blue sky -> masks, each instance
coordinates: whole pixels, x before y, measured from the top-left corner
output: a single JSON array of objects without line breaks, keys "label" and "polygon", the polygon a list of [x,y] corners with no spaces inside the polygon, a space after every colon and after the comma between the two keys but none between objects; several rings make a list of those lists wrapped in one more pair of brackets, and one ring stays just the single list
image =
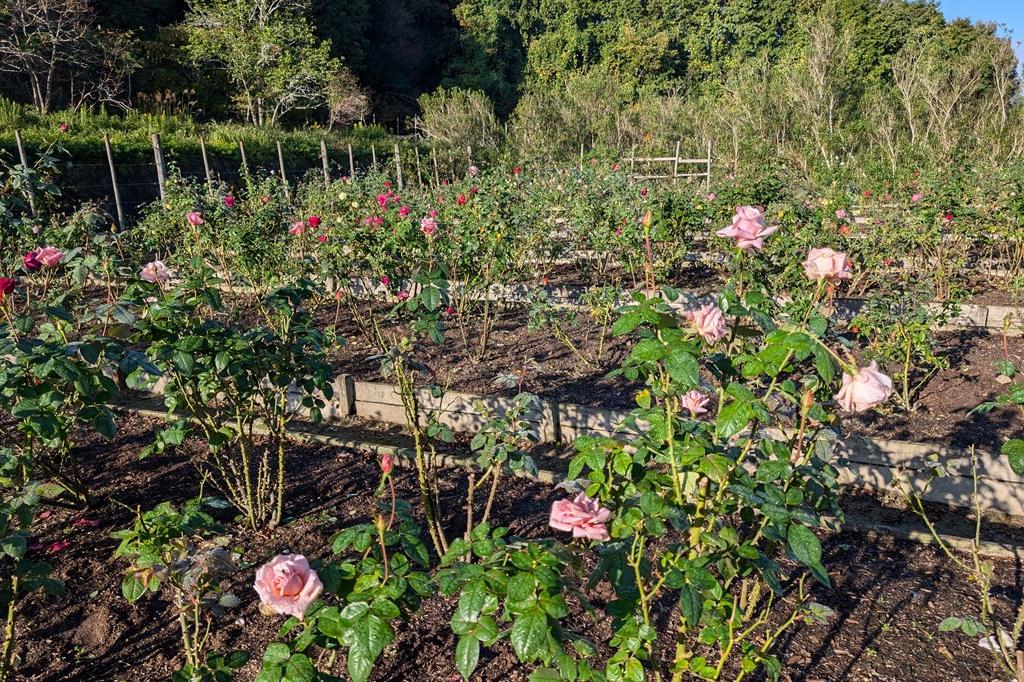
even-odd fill
[{"label": "blue sky", "polygon": [[948,20],[966,16],[973,20],[994,21],[1005,26],[1012,31],[1014,46],[1020,59],[1024,62],[1024,47],[1016,41],[1024,42],[1024,0],[939,0],[939,5]]}]

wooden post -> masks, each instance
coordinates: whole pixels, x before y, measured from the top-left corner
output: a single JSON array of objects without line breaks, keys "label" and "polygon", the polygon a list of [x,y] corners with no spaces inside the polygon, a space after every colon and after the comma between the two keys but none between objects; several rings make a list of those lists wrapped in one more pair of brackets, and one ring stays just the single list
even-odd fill
[{"label": "wooden post", "polygon": [[422,187],[423,183],[421,171],[420,159],[420,155],[419,151],[418,146],[414,147],[415,151],[416,171],[418,184]]},{"label": "wooden post", "polygon": [[377,166],[377,158],[376,154],[375,145],[371,143],[371,152],[372,166],[375,170]]},{"label": "wooden post", "polygon": [[673,170],[673,184],[677,181],[678,176],[678,172],[680,157],[680,151],[681,141],[677,140],[675,151]]},{"label": "wooden post", "polygon": [[631,176],[634,172],[635,164],[635,157],[636,145],[633,145],[631,149],[630,164],[630,172]]},{"label": "wooden post", "polygon": [[709,190],[711,186],[712,176],[712,143],[710,139],[709,139],[707,147],[707,153],[706,186]]},{"label": "wooden post", "polygon": [[349,169],[349,177],[354,179],[355,172],[353,152],[351,144],[349,142],[347,149],[348,153]]},{"label": "wooden post", "polygon": [[289,185],[286,173],[286,170],[283,157],[283,152],[281,143],[277,140],[276,144],[279,163],[280,174],[284,187],[287,200],[290,201],[291,197]]},{"label": "wooden post", "polygon": [[124,231],[125,223],[123,209],[112,152],[109,135],[104,133],[104,143],[110,174],[113,190],[119,229]]},{"label": "wooden post", "polygon": [[[20,162],[24,170],[28,172],[29,168],[27,154],[19,131],[15,129],[15,139],[19,154]],[[28,197],[30,206],[30,210],[33,217],[37,215],[34,193],[30,186],[28,193]]]},{"label": "wooden post", "polygon": [[398,145],[397,141],[394,145],[394,149],[397,180],[397,184],[400,191],[404,190],[403,178],[399,143]]},{"label": "wooden post", "polygon": [[244,143],[239,139],[239,147],[241,158],[242,165],[244,173],[248,175],[250,171],[245,150]]},{"label": "wooden post", "polygon": [[161,201],[165,201],[165,170],[164,159],[159,134],[153,133],[152,140],[159,190]]},{"label": "wooden post", "polygon": [[436,152],[436,148],[431,148],[431,154],[433,162],[434,174],[435,180],[435,184],[439,186],[440,184],[439,172]]},{"label": "wooden post", "polygon": [[328,153],[325,141],[322,137],[320,141],[321,159],[322,163],[323,175],[325,188],[328,188],[330,184],[329,165]]},{"label": "wooden post", "polygon": [[579,166],[581,172],[584,168],[584,143],[582,141],[580,145]]},{"label": "wooden post", "polygon": [[201,150],[201,154],[206,178],[209,189],[212,191],[213,188],[212,175],[208,159],[204,136],[200,134],[199,139]]}]

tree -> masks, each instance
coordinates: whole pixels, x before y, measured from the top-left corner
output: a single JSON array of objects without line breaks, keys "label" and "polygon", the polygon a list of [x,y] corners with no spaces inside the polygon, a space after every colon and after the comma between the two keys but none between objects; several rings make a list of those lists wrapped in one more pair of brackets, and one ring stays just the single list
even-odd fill
[{"label": "tree", "polygon": [[64,71],[80,71],[85,65],[94,18],[86,0],[0,0],[0,70],[27,78],[35,108],[42,113],[50,111],[59,78]]},{"label": "tree", "polygon": [[249,121],[257,125],[275,124],[289,111],[315,109],[327,104],[327,83],[340,69],[340,62],[330,56],[330,42],[317,39],[307,16],[309,6],[307,0],[194,0],[185,20],[190,55],[199,63],[212,64],[225,71],[237,89],[234,95],[236,105]]}]

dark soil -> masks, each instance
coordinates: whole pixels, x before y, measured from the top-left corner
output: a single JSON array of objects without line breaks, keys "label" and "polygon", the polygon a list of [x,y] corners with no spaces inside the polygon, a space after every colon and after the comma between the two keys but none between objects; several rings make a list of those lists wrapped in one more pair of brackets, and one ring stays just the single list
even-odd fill
[{"label": "dark soil", "polygon": [[998,374],[997,364],[1006,358],[1012,361],[1020,371],[1024,370],[1024,342],[1021,338],[982,333],[961,332],[938,335],[938,346],[949,362],[949,368],[941,370],[926,383],[913,412],[891,411],[884,413],[879,411],[855,415],[842,415],[843,427],[847,432],[883,438],[934,443],[967,447],[972,445],[997,449],[1006,439],[1024,434],[1024,412],[1018,407],[1003,407],[986,414],[968,414],[978,405],[1005,393],[1006,386],[997,382]]},{"label": "dark soil", "polygon": [[[617,368],[633,344],[629,338],[608,336],[601,361],[586,365],[546,329],[528,330],[528,315],[522,307],[505,309],[492,334],[489,350],[482,360],[468,351],[457,328],[449,322],[443,348],[426,343],[420,355],[432,371],[432,381],[451,390],[479,394],[512,396],[521,389],[563,402],[620,409],[635,408],[634,396],[643,386],[622,377],[609,378],[606,374]],[[873,412],[862,415],[842,415],[842,428],[849,434],[950,445],[998,448],[1006,439],[1024,433],[1024,413],[1017,407],[1004,407],[983,415],[968,413],[978,405],[1005,392],[1005,386],[997,382],[997,362],[1008,358],[1024,373],[1024,339],[967,331],[938,334],[938,349],[949,360],[949,368],[940,371],[925,383],[913,412],[898,410],[890,403],[886,412]],[[338,332],[348,343],[333,353],[330,359],[336,370],[366,381],[383,381],[375,349],[363,337],[342,308]],[[594,360],[599,346],[599,328],[585,313],[580,313],[574,324],[564,327],[583,356]],[[334,306],[318,312],[318,322],[329,328],[333,325]],[[472,319],[466,336],[475,344],[481,336],[480,322]]]},{"label": "dark soil", "polygon": [[[108,534],[131,523],[133,507],[149,508],[163,500],[181,501],[198,493],[198,477],[184,456],[195,448],[140,460],[137,453],[151,440],[154,423],[134,416],[120,421],[120,436],[111,444],[90,437],[75,449],[96,492],[96,508],[85,513],[54,509],[38,524],[33,553],[48,556],[68,588],[62,597],[31,596],[22,607],[17,651],[22,660],[21,679],[38,681],[93,680],[160,680],[181,664],[177,630],[167,603],[151,595],[130,606],[119,593],[124,562],[112,556],[117,543]],[[972,614],[973,590],[938,550],[911,543],[844,532],[825,537],[826,561],[835,587],[814,587],[814,598],[837,612],[829,624],[799,625],[782,639],[777,650],[787,680],[875,680],[925,682],[1003,679],[975,638],[937,632],[938,623],[947,616]],[[316,445],[292,445],[291,464],[287,505],[291,518],[280,528],[260,534],[236,532],[230,545],[243,551],[242,567],[229,586],[243,604],[216,623],[210,648],[220,651],[243,649],[253,656],[237,679],[250,681],[258,670],[258,660],[284,618],[260,616],[251,583],[254,567],[280,552],[300,552],[313,559],[326,557],[330,536],[341,527],[367,519],[378,474],[376,463],[357,453]],[[438,596],[428,598],[380,659],[373,679],[434,682],[458,679],[453,663],[454,639],[448,624],[454,606],[451,599]],[[496,500],[495,517],[519,537],[548,537],[547,514],[551,502],[565,493],[523,480],[507,479]],[[483,653],[475,680],[526,680],[530,669],[517,663],[506,641]],[[1019,599],[1024,576],[1019,565],[996,561],[997,603],[1006,611]],[[444,478],[442,507],[451,510],[451,527],[458,529],[465,475],[453,472]],[[577,610],[570,625],[599,642],[608,641],[610,626]],[[410,472],[398,470],[399,495],[410,499],[414,484]],[[658,619],[669,625],[678,619],[670,603],[663,608]],[[599,584],[592,597],[599,605],[610,594]],[[671,647],[671,628],[666,624],[660,645]],[[49,546],[64,538],[71,544],[57,551]]]}]

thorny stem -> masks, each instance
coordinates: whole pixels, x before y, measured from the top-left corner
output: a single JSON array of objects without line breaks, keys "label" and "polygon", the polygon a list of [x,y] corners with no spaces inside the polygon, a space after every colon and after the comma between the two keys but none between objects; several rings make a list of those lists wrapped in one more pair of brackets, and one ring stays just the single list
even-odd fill
[{"label": "thorny stem", "polygon": [[19,584],[19,576],[15,575],[11,579],[11,585],[10,594],[5,621],[3,650],[0,656],[0,682],[6,682],[11,679],[13,654],[14,632],[16,613],[16,602]]}]

